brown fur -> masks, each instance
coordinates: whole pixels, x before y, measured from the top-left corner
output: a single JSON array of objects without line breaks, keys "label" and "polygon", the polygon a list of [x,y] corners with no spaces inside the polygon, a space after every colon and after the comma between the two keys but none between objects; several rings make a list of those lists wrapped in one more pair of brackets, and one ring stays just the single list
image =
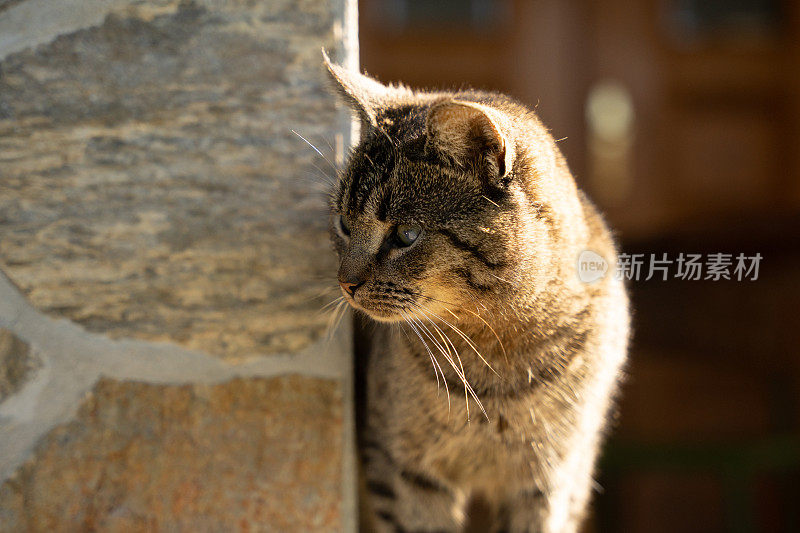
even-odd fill
[{"label": "brown fur", "polygon": [[[616,249],[601,217],[578,189],[551,136],[531,111],[503,95],[481,92],[425,92],[389,86],[332,64],[325,59],[335,87],[362,120],[362,135],[332,193],[332,238],[340,259],[339,280],[358,289],[342,292],[351,306],[370,318],[369,348],[358,361],[363,393],[359,400],[359,445],[364,475],[362,511],[365,528],[380,531],[459,531],[463,530],[575,532],[585,513],[596,454],[625,356],[628,337],[627,299],[621,283],[609,276],[589,285],[579,281],[576,271],[577,258],[582,250],[592,250],[613,264]],[[412,246],[402,246],[393,234],[401,223],[423,229]]]}]

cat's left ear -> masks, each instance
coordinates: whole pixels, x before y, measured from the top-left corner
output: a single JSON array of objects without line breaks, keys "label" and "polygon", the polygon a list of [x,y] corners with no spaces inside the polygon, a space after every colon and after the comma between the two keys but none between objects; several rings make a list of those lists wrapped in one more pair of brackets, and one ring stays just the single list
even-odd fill
[{"label": "cat's left ear", "polygon": [[348,106],[358,114],[362,124],[362,135],[368,129],[377,126],[376,118],[378,111],[383,103],[389,98],[392,89],[365,75],[344,68],[331,62],[327,54],[323,48],[322,53],[324,62],[335,90]]},{"label": "cat's left ear", "polygon": [[487,174],[490,182],[495,185],[500,185],[508,181],[515,157],[514,146],[510,139],[504,132],[504,119],[497,111],[477,103],[454,100],[447,100],[436,104],[430,110],[426,121],[428,147],[446,156],[460,166],[467,168],[476,164]]}]

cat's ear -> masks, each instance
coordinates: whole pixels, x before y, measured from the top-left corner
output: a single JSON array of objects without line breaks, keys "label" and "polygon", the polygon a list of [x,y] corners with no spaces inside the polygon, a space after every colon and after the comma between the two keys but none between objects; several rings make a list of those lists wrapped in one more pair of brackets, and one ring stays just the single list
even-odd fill
[{"label": "cat's ear", "polygon": [[323,48],[322,52],[324,63],[335,90],[347,105],[357,113],[362,123],[362,134],[366,128],[376,127],[376,115],[382,104],[389,96],[390,88],[367,76],[344,68],[331,62],[327,54]]},{"label": "cat's ear", "polygon": [[446,100],[431,106],[426,122],[428,147],[446,156],[460,166],[467,168],[473,165],[477,165],[488,174],[490,182],[497,185],[508,180],[515,157],[513,144],[503,131],[503,117],[491,108],[476,103],[454,100]]}]

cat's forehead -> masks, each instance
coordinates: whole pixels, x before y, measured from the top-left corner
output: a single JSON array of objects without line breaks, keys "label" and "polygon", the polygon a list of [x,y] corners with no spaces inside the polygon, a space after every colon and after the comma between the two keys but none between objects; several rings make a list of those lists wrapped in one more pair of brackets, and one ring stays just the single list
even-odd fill
[{"label": "cat's forehead", "polygon": [[476,193],[472,184],[457,172],[421,155],[420,150],[413,146],[409,148],[398,144],[391,150],[371,150],[363,149],[354,153],[344,177],[339,198],[339,209],[355,218],[366,217],[380,221],[399,223],[413,220],[417,222],[440,223],[451,217],[457,216],[470,208],[471,203],[475,201]]}]

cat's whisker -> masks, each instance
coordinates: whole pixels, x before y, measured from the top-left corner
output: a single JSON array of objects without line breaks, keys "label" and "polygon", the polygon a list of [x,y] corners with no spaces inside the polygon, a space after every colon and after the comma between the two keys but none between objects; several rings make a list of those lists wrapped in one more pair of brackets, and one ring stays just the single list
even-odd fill
[{"label": "cat's whisker", "polygon": [[468,292],[464,293],[464,294],[472,300],[476,307],[476,311],[479,311],[477,306],[481,306],[484,310],[484,311],[489,312],[489,311],[485,304],[484,304],[478,300],[475,296]]},{"label": "cat's whisker", "polygon": [[[448,412],[449,410],[449,388],[445,377],[443,371],[440,366],[437,359],[430,352],[429,355],[434,366],[434,369],[437,381],[437,391],[440,391],[439,374],[440,372],[446,389],[448,397]],[[410,317],[405,313],[400,312],[404,316],[404,320],[410,327],[414,327],[410,321]],[[406,334],[406,335],[408,339],[408,335]]]},{"label": "cat's whisker", "polygon": [[329,138],[323,138],[323,139],[330,149],[331,150],[331,154],[336,154],[336,151],[331,143],[328,139]]},{"label": "cat's whisker", "polygon": [[344,300],[344,296],[339,296],[330,302],[326,304],[320,308],[320,311],[324,311],[335,304],[340,303]]},{"label": "cat's whisker", "polygon": [[[453,344],[453,353],[458,361],[461,372],[462,380],[465,387],[465,403],[467,418],[468,422],[470,420],[469,405],[467,394],[468,383],[462,361],[458,352]],[[429,323],[439,335],[447,348],[448,354],[450,353],[450,349],[445,339],[452,345],[452,342],[430,318],[426,317],[426,319]],[[476,397],[476,401],[480,404],[481,402]]]},{"label": "cat's whisker", "polygon": [[[462,309],[466,312],[469,313],[479,319],[490,330],[497,340],[503,354],[504,360],[508,363],[508,358],[507,353],[503,344],[502,340],[498,334],[490,324],[482,317],[478,314],[468,309]],[[457,318],[455,314],[446,307],[444,308],[452,315]]]},{"label": "cat's whisker", "polygon": [[[404,315],[407,322],[417,336],[423,344],[430,357],[433,361],[437,361],[436,360],[427,344],[420,333],[412,322],[412,318],[408,315]],[[442,370],[442,378],[447,392],[448,406],[448,413],[450,410],[450,400],[449,387],[446,378]],[[439,366],[440,372],[442,368]],[[437,367],[439,362],[436,362]]]},{"label": "cat's whisker", "polygon": [[431,325],[440,337],[444,343],[449,353],[452,346],[453,353],[457,353],[457,349],[451,340],[441,328],[429,319]]},{"label": "cat's whisker", "polygon": [[501,277],[496,275],[496,274],[489,272],[489,274],[500,281],[507,283],[510,285],[514,285],[513,284],[512,282]]},{"label": "cat's whisker", "polygon": [[[299,301],[302,303],[306,303],[315,300],[320,299],[326,296],[330,295],[333,290],[333,287],[326,287],[316,292],[306,296]],[[328,278],[317,278],[309,275],[308,281],[328,281]],[[317,311],[323,311],[327,305],[326,303],[323,307]]]},{"label": "cat's whisker", "polygon": [[349,309],[349,305],[342,305],[342,310],[333,329],[334,334],[336,330],[337,330],[341,323],[343,319],[346,315]]},{"label": "cat's whisker", "polygon": [[[406,314],[405,318],[409,325],[417,331],[427,331],[420,328],[425,328],[420,322],[416,320],[411,316]],[[428,331],[425,336],[429,337],[433,341],[435,345],[445,357],[446,359],[448,358],[447,354],[443,351],[441,346],[431,337]],[[442,374],[443,380],[445,376]],[[426,346],[427,348],[427,341]]]},{"label": "cat's whisker", "polygon": [[[452,356],[458,357],[458,350],[446,334],[431,320],[427,316],[425,317],[428,322],[434,329],[437,334],[441,340],[445,350],[447,352],[446,356],[454,357]],[[443,346],[439,345],[441,351]],[[462,369],[463,371],[463,364]]]},{"label": "cat's whisker", "polygon": [[337,168],[321,151],[308,140],[296,131],[292,129],[290,131],[305,142],[307,144],[321,157],[332,167],[335,172],[339,172]]},{"label": "cat's whisker", "polygon": [[[474,394],[463,373],[463,366],[462,368],[462,372],[460,372],[451,356],[442,349],[441,345],[439,345],[425,325],[412,317],[409,317],[410,321],[414,323],[419,330],[423,332],[427,337],[431,339],[454,370],[459,378],[465,385],[465,398],[468,390],[472,391],[473,396]],[[469,422],[469,411],[468,400],[466,409],[467,415],[467,419]],[[447,381],[442,373],[445,384]],[[480,403],[480,400],[475,399]]]},{"label": "cat's whisker", "polygon": [[312,173],[307,173],[306,176],[302,176],[300,177],[307,181],[307,185],[310,191],[318,193],[327,194],[330,188],[334,183],[328,179],[330,178],[325,177],[326,184],[320,182],[320,177],[315,175]]},{"label": "cat's whisker", "polygon": [[482,322],[490,330],[497,340],[500,347],[503,353],[504,359],[508,361],[507,353],[500,337],[492,326],[481,316],[477,313],[465,308],[462,308],[452,303],[448,302],[424,295],[419,295],[422,297],[445,305],[445,310],[457,320],[460,318],[446,306],[447,305],[452,305],[460,311],[464,311],[474,316]]},{"label": "cat's whisker", "polygon": [[331,186],[335,185],[335,181],[336,181],[334,177],[330,176],[326,173],[316,164],[312,162],[310,164],[320,173],[320,177],[321,177]]},{"label": "cat's whisker", "polygon": [[483,195],[482,194],[482,198],[486,200],[497,207],[500,208],[500,206],[495,202],[488,198],[487,196]]},{"label": "cat's whisker", "polygon": [[[431,356],[431,361],[433,366],[436,379],[437,383],[437,397],[440,392],[441,388],[441,383],[439,377],[439,373],[437,369],[437,364]],[[405,335],[407,339],[411,342],[411,338],[409,337],[407,333],[402,327],[403,323],[399,323],[395,324],[392,324],[392,327],[397,327]],[[403,321],[407,323],[407,319],[405,317]]]},{"label": "cat's whisker", "polygon": [[[423,328],[438,347],[442,353],[447,359],[465,386],[465,395],[466,393],[466,389],[472,390],[466,377],[462,361],[458,352],[454,346],[454,353],[459,364],[457,369],[454,360],[450,354],[448,348],[447,354],[440,344],[436,342],[427,326],[418,319],[417,318],[416,323]],[[428,316],[423,313],[425,319],[435,327],[435,325]],[[469,407],[467,403],[467,413],[469,416]],[[480,404],[480,400],[475,396],[476,401]],[[472,393],[474,396],[474,391]]]},{"label": "cat's whisker", "polygon": [[326,207],[327,199],[331,194],[331,190],[336,185],[326,177],[325,179],[325,183],[322,182],[322,178],[310,172],[306,172],[304,176],[304,173],[297,176],[304,181],[307,188],[310,194],[308,194],[314,198],[319,198],[320,202],[319,208]]},{"label": "cat's whisker", "polygon": [[484,357],[470,338],[458,328],[442,317],[428,309],[423,308],[417,304],[414,304],[419,311],[421,312],[427,317],[427,313],[431,314],[436,318],[442,321],[452,329],[460,336],[464,339],[465,342],[469,345],[484,364],[497,376],[502,378],[498,372],[492,367]]},{"label": "cat's whisker", "polygon": [[[308,189],[311,193],[315,193],[317,196],[317,198],[322,197],[322,199],[326,199],[330,193],[331,190],[334,185],[332,181],[326,179],[324,184],[319,177],[317,180],[313,182],[308,184]],[[309,180],[311,177],[309,174]]]},{"label": "cat's whisker", "polygon": [[420,327],[424,328],[424,329],[428,336],[434,344],[440,351],[445,357],[449,357],[449,350],[445,350],[445,349],[432,335],[426,326],[418,320],[415,320],[415,324]]},{"label": "cat's whisker", "polygon": [[346,302],[342,296],[341,299],[333,310],[330,317],[326,334],[326,342],[330,342],[339,326],[347,310]]},{"label": "cat's whisker", "polygon": [[329,186],[333,186],[336,184],[338,171],[331,175],[322,168],[315,162],[313,160],[308,162],[316,171],[316,173],[311,172],[307,172],[306,175],[307,176],[314,179],[317,184],[321,180],[328,184]]},{"label": "cat's whisker", "polygon": [[336,304],[332,306],[329,312],[328,328],[327,332],[330,338],[331,331],[335,323],[339,313],[345,302],[343,297],[336,300],[330,304]]},{"label": "cat's whisker", "polygon": [[[456,373],[459,378],[465,386],[465,398],[467,393],[475,399],[484,415],[488,421],[488,416],[482,403],[468,381],[466,377],[461,359],[457,352],[455,353],[459,363],[460,369],[456,366],[455,361],[450,357],[433,337],[432,333],[430,331],[422,322],[411,317],[411,320],[418,326],[422,328],[423,332],[426,332],[428,336],[440,350]],[[467,418],[469,422],[469,404],[467,399],[466,404]]]},{"label": "cat's whisker", "polygon": [[327,304],[322,308],[317,311],[317,315],[321,317],[327,316],[326,325],[324,336],[325,342],[329,342],[333,337],[333,333],[339,312],[346,302],[344,301],[343,297],[340,297]]}]

